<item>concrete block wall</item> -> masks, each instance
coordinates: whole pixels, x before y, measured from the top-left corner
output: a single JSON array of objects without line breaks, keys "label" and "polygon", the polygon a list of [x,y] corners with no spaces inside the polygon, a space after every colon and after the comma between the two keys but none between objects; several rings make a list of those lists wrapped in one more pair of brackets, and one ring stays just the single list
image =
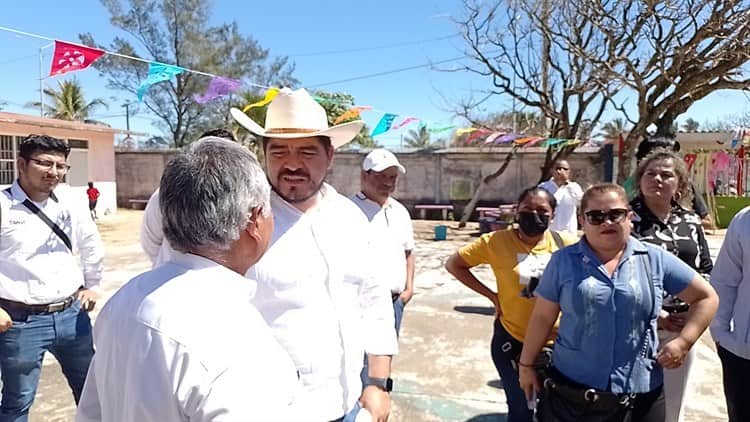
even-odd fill
[{"label": "concrete block wall", "polygon": [[163,170],[167,163],[178,151],[156,151],[152,152],[134,151],[123,152],[119,151],[115,153],[116,181],[118,181],[117,198],[118,207],[130,208],[129,199],[148,199],[153,192],[158,188]]},{"label": "concrete block wall", "polygon": [[[419,203],[451,203],[459,207],[470,199],[481,178],[495,172],[502,164],[508,152],[502,151],[487,152],[475,150],[402,153],[396,155],[407,170],[407,174],[400,178],[394,196],[410,207]],[[177,151],[161,151],[157,152],[116,152],[117,201],[119,206],[129,207],[128,199],[147,199],[158,186],[162,172],[167,162],[175,155]],[[506,171],[483,192],[480,204],[494,206],[506,203],[513,203],[522,190],[537,183],[545,155],[545,150],[541,148],[529,148],[517,154]],[[360,190],[360,168],[366,152],[337,152],[331,169],[326,180],[345,196],[355,193]],[[569,158],[573,179],[585,187],[604,179],[604,162],[599,150],[594,148],[585,148],[577,151]]]}]

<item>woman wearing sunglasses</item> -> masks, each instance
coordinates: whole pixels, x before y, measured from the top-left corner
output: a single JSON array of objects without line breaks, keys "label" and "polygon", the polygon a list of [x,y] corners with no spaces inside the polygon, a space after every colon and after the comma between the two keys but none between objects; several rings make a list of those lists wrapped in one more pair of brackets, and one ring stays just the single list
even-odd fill
[{"label": "woman wearing sunglasses", "polygon": [[[452,255],[446,263],[446,269],[463,284],[491,301],[495,311],[494,332],[491,344],[491,355],[496,368],[502,380],[507,400],[509,422],[532,422],[533,412],[528,409],[526,400],[518,382],[517,362],[522,348],[528,320],[534,305],[533,292],[551,256],[552,252],[577,241],[576,236],[551,232],[548,228],[554,214],[556,203],[554,196],[545,189],[533,187],[523,191],[519,196],[516,217],[519,227],[486,234]],[[471,268],[481,264],[489,264],[495,274],[497,293],[487,287],[471,272]],[[542,342],[551,342],[555,335],[551,331]]]},{"label": "woman wearing sunglasses", "polygon": [[[691,209],[692,193],[686,165],[682,159],[673,152],[663,149],[652,152],[639,163],[635,177],[639,193],[630,203],[633,214],[633,235],[642,241],[654,244],[676,256],[707,279],[713,267],[700,216]],[[679,422],[689,371],[695,355],[695,349],[691,349],[684,362],[679,368],[666,370],[664,374],[664,389],[666,401],[666,422]],[[660,343],[667,342],[677,337],[684,326],[689,305],[674,296],[666,296],[663,300],[661,313],[657,323]]]},{"label": "woman wearing sunglasses", "polygon": [[[692,346],[706,329],[718,306],[718,298],[707,282],[691,268],[669,252],[631,237],[631,217],[624,188],[613,184],[600,184],[592,187],[583,195],[581,207],[584,237],[579,243],[554,254],[537,288],[537,299],[529,324],[520,361],[520,385],[530,399],[534,392],[542,394],[537,416],[540,421],[602,421],[663,422],[665,417],[662,368],[671,369],[681,365]],[[664,290],[691,305],[683,327],[673,340],[660,344],[656,332]],[[544,344],[561,310],[562,314],[553,355],[553,365],[544,381],[540,381],[530,366]]]}]

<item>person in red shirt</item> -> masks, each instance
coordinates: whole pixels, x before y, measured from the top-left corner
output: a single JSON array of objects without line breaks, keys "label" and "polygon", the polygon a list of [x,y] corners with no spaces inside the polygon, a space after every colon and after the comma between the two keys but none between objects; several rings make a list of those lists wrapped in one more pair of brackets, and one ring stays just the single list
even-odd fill
[{"label": "person in red shirt", "polygon": [[86,192],[88,197],[89,203],[89,208],[91,215],[92,219],[97,220],[96,209],[97,202],[100,195],[99,189],[95,188],[93,182],[88,182],[88,188]]}]

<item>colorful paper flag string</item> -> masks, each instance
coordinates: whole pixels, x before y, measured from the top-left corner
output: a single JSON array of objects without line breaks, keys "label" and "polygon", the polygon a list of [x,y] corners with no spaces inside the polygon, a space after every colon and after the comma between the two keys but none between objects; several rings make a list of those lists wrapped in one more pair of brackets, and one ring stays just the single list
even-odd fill
[{"label": "colorful paper flag string", "polygon": [[474,132],[478,130],[477,128],[470,127],[468,128],[460,128],[456,130],[456,135],[459,136],[469,133],[470,133]]},{"label": "colorful paper flag string", "polygon": [[495,142],[495,140],[501,136],[503,136],[506,134],[503,132],[494,132],[487,137],[484,142],[486,144],[491,144]]},{"label": "colorful paper flag string", "polygon": [[392,124],[394,120],[397,115],[389,113],[385,113],[377,125],[373,130],[371,134],[372,137],[379,135],[386,132],[390,129]]},{"label": "colorful paper flag string", "polygon": [[141,83],[137,90],[137,94],[139,101],[143,101],[143,97],[152,85],[169,80],[173,77],[185,71],[185,69],[180,67],[171,65],[154,62],[150,62],[149,65],[149,70],[147,78],[143,81]]},{"label": "colorful paper flag string", "polygon": [[454,126],[456,125],[445,125],[443,126],[431,124],[427,126],[427,130],[431,133],[440,133],[445,132],[451,130],[456,127]]},{"label": "colorful paper flag string", "polygon": [[361,112],[372,109],[372,107],[368,106],[354,106],[335,119],[334,124],[335,125],[345,121],[347,121],[359,118]]},{"label": "colorful paper flag string", "polygon": [[467,137],[466,142],[468,144],[481,137],[490,133],[491,133],[491,131],[487,129],[483,129],[481,128],[476,130]]},{"label": "colorful paper flag string", "polygon": [[220,76],[216,76],[211,79],[206,91],[203,95],[197,94],[193,97],[196,102],[200,104],[204,104],[217,98],[227,95],[241,87],[241,81]]},{"label": "colorful paper flag string", "polygon": [[49,76],[57,76],[65,73],[82,70],[88,67],[95,61],[104,55],[105,51],[75,44],[55,40],[54,51],[52,57]]},{"label": "colorful paper flag string", "polygon": [[398,123],[393,125],[391,128],[393,130],[399,129],[408,125],[416,121],[421,120],[417,118],[412,116],[408,116]]},{"label": "colorful paper flag string", "polygon": [[247,112],[249,110],[253,108],[260,107],[264,106],[270,103],[279,93],[279,89],[275,88],[269,88],[266,92],[263,100],[248,105],[243,108],[243,112]]}]

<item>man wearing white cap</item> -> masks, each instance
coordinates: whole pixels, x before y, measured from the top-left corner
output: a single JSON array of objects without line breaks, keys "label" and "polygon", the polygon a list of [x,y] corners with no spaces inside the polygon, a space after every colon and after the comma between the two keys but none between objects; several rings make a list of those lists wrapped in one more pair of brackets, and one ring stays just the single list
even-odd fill
[{"label": "man wearing white cap", "polygon": [[[294,91],[284,88],[268,106],[264,128],[237,109],[230,110],[236,121],[262,139],[268,177],[272,188],[271,207],[275,220],[273,237],[267,253],[248,273],[249,278],[257,280],[257,290],[253,301],[280,342],[294,360],[309,397],[304,401],[317,404],[309,410],[308,421],[353,420],[360,408],[366,409],[376,421],[386,421],[390,412],[390,361],[398,349],[387,275],[373,258],[369,224],[361,211],[349,200],[323,181],[333,161],[334,149],[351,141],[363,127],[361,120],[329,127],[325,111],[303,88]],[[360,378],[363,353],[367,353],[369,368],[367,384],[363,390]]]},{"label": "man wearing white cap", "polygon": [[384,149],[375,149],[366,156],[362,164],[361,179],[361,191],[349,198],[365,213],[375,234],[381,235],[385,245],[389,264],[383,264],[383,269],[388,272],[393,303],[396,334],[399,334],[404,307],[411,299],[414,293],[413,284],[415,265],[413,228],[409,213],[403,205],[391,196],[395,189],[400,175],[404,175],[406,171],[393,153]]}]

